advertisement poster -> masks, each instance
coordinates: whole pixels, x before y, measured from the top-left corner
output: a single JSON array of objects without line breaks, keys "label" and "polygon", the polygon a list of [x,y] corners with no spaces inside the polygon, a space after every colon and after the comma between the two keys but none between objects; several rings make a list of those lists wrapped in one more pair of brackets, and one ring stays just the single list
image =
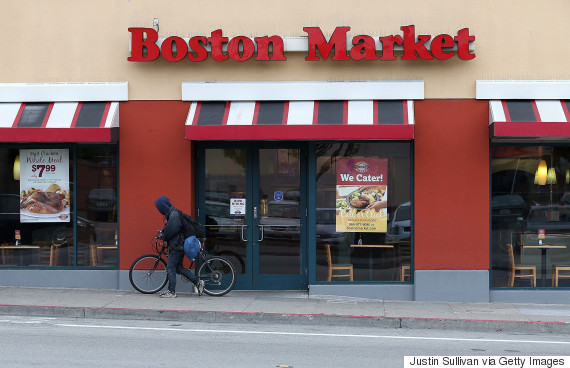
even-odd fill
[{"label": "advertisement poster", "polygon": [[20,222],[70,222],[69,149],[20,149]]},{"label": "advertisement poster", "polygon": [[230,201],[230,216],[245,216],[246,212],[246,199],[244,198],[231,198]]},{"label": "advertisement poster", "polygon": [[336,232],[387,232],[387,184],[388,160],[384,158],[338,158],[336,162]]}]

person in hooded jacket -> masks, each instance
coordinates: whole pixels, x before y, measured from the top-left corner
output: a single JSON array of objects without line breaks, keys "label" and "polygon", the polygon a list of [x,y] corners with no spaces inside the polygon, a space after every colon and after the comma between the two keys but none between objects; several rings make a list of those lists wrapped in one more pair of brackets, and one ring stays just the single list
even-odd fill
[{"label": "person in hooded jacket", "polygon": [[167,266],[168,286],[168,290],[159,295],[164,298],[176,298],[176,273],[180,274],[188,279],[197,287],[199,295],[203,295],[204,285],[204,281],[199,279],[189,270],[183,266],[184,256],[184,241],[183,228],[178,209],[172,205],[168,197],[162,196],[155,201],[155,206],[160,213],[165,216],[166,224],[162,231],[161,239],[167,242],[168,246],[168,261]]}]

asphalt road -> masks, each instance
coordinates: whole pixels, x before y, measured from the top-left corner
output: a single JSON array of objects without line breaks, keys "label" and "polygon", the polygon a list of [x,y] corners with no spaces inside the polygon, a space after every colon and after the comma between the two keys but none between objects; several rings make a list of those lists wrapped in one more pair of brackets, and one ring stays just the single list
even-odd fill
[{"label": "asphalt road", "polygon": [[551,334],[528,334],[422,330],[389,329],[337,326],[266,325],[233,323],[229,324],[184,322],[103,320],[0,316],[0,367],[162,367],[185,366],[218,367],[282,367],[404,367],[404,356],[565,356],[570,350],[570,336]]}]

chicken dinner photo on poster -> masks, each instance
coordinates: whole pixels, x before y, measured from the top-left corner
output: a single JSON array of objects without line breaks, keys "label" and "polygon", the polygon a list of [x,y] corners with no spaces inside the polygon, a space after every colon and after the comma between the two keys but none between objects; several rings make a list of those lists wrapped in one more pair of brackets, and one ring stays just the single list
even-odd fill
[{"label": "chicken dinner photo on poster", "polygon": [[69,158],[69,149],[20,149],[20,222],[70,222]]}]

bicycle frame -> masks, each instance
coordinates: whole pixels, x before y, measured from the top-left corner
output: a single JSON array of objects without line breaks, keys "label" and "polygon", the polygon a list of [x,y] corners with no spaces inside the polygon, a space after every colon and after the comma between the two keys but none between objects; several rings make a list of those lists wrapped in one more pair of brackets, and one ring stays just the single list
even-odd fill
[{"label": "bicycle frame", "polygon": [[[190,264],[189,269],[193,268],[197,271],[197,268],[201,263],[205,261],[208,254],[205,248],[206,239],[202,238],[200,241],[200,248],[196,257]],[[163,255],[168,260],[168,246],[166,241],[160,239],[159,236],[154,236],[154,243],[153,247],[155,251],[161,259]],[[158,261],[152,270],[158,265]],[[196,275],[199,279],[199,275]],[[160,230],[157,232],[160,233]]]},{"label": "bicycle frame", "polygon": [[[147,294],[151,294],[159,291],[165,286],[168,280],[168,244],[164,240],[160,239],[160,230],[158,235],[154,237],[154,242],[152,245],[156,254],[150,254],[142,255],[133,262],[129,271],[129,279],[134,288],[140,292]],[[205,248],[205,239],[203,238],[200,244],[200,248],[196,257],[191,263],[190,269],[194,267],[194,273],[199,279],[204,281],[204,293],[213,296],[221,296],[226,294],[233,288],[236,278],[236,273],[232,264],[222,257],[218,256],[210,256]],[[187,278],[182,276],[183,281],[191,281]],[[153,259],[152,263],[148,262]]]},{"label": "bicycle frame", "polygon": [[199,266],[200,262],[204,262],[205,261],[208,254],[206,250],[205,249],[205,238],[201,238],[203,239],[200,239],[200,248],[196,257],[191,263],[189,268],[191,269],[193,268],[198,269],[195,267]]}]

